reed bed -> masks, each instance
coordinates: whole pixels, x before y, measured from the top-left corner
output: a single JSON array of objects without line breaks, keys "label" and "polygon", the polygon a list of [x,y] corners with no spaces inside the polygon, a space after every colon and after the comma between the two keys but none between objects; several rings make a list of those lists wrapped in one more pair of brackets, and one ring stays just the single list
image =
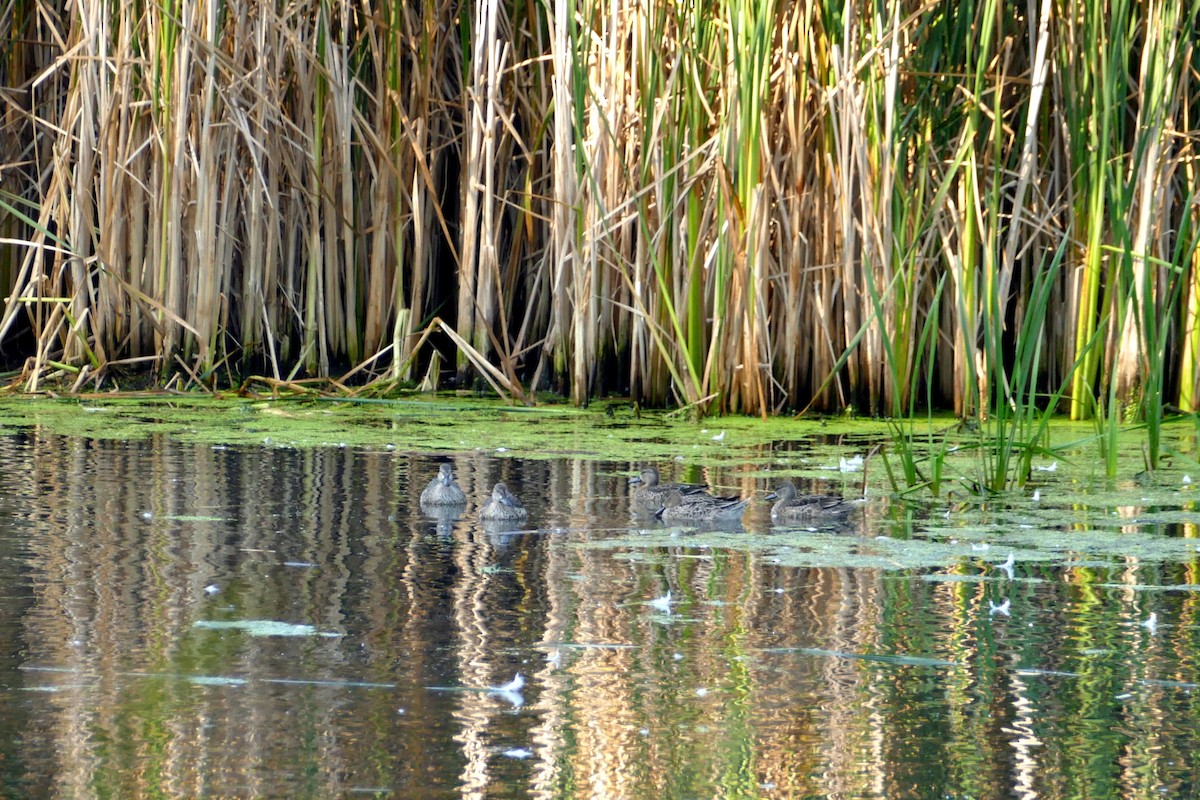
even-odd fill
[{"label": "reed bed", "polygon": [[483,380],[518,400],[548,387],[580,403],[614,391],[653,404],[762,415],[816,407],[903,416],[929,403],[969,416],[1015,402],[1064,407],[1076,418],[1122,419],[1132,412],[1160,420],[1164,404],[1197,409],[1200,289],[1195,160],[1200,93],[1196,1],[1134,4],[1124,0],[949,4],[632,0],[488,0],[382,4],[301,0],[287,5],[203,0],[116,3],[0,2],[0,340],[20,388],[35,390],[49,379],[99,387],[129,367],[153,370],[161,382],[236,383],[253,372],[275,381],[347,375],[381,393],[404,383]]}]

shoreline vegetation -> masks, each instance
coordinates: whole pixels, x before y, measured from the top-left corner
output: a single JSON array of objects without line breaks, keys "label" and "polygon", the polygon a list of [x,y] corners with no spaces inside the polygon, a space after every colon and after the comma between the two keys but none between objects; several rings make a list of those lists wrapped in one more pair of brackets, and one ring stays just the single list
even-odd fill
[{"label": "shoreline vegetation", "polygon": [[502,396],[524,402],[546,388],[579,403],[615,392],[647,405],[758,415],[846,408],[900,418],[943,407],[962,417],[1009,414],[1012,434],[1033,442],[1042,412],[1096,419],[1099,431],[1136,418],[1155,432],[1166,407],[1197,410],[1200,290],[1196,182],[1200,82],[1197,3],[1131,4],[1127,0],[952,4],[587,2],[259,3],[3,3],[0,43],[0,337],[13,389],[35,392],[49,380],[96,389],[119,370],[142,369],[174,385],[240,384],[251,373],[282,385],[305,377],[352,382],[381,397],[397,387],[485,381]]}]

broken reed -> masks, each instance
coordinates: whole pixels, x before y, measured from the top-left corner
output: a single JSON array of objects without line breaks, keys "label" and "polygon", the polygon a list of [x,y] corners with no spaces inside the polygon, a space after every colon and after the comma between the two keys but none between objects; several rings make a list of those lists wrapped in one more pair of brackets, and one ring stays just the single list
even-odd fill
[{"label": "broken reed", "polygon": [[[200,380],[259,364],[277,381],[358,364],[357,379],[414,380],[439,341],[453,345],[460,379],[478,373],[504,394],[551,386],[576,400],[627,389],[644,402],[763,414],[808,406],[910,414],[916,398],[969,414],[992,402],[990,378],[1013,370],[1020,336],[1038,336],[1040,356],[1021,396],[1043,404],[1067,381],[1070,411],[1079,418],[1142,401],[1196,408],[1200,263],[1191,237],[1196,229],[1197,3],[1133,4],[1125,0],[934,5],[732,1],[715,4],[581,0],[457,3],[223,3],[9,3],[1,14],[12,34],[0,39],[0,237],[1,337],[27,353],[24,386],[33,389],[54,370],[75,371],[80,386],[124,362],[153,363],[164,375],[181,369]],[[1025,325],[1035,287],[1051,310],[1040,325]],[[1062,266],[1048,285],[1042,270],[1057,257]]]}]

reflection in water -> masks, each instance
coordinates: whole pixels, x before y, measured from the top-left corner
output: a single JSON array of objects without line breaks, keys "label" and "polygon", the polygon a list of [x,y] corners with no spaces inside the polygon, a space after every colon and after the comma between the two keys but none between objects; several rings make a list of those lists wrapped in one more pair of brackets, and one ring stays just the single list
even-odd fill
[{"label": "reflection in water", "polygon": [[[979,580],[925,580],[927,571],[788,567],[749,547],[713,547],[700,535],[681,533],[664,546],[600,548],[579,545],[659,527],[630,511],[628,478],[639,465],[568,460],[526,461],[471,454],[452,458],[468,507],[422,510],[417,498],[444,458],[346,450],[227,449],[165,441],[112,444],[33,434],[0,438],[0,693],[0,780],[4,793],[28,796],[336,796],[360,792],[409,797],[957,797],[1194,796],[1197,791],[1197,593],[1146,588],[1200,584],[1195,564],[1091,563],[1074,569],[1017,565]],[[725,492],[757,497],[742,522],[747,536],[772,532],[764,480],[746,467],[705,474]],[[478,523],[477,510],[498,480],[511,486],[531,512],[526,523]]]}]

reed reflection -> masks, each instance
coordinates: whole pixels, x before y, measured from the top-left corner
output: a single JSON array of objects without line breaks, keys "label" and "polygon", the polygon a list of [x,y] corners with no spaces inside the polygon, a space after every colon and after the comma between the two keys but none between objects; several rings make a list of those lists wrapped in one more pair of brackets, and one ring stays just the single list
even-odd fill
[{"label": "reed reflection", "polygon": [[[420,455],[343,449],[217,448],[156,439],[105,444],[32,433],[0,439],[1,640],[0,682],[11,688],[0,712],[6,748],[1,777],[25,795],[328,796],[367,791],[410,797],[648,797],[737,795],[903,797],[934,788],[943,795],[1069,797],[1101,786],[1130,797],[1194,790],[1197,726],[1188,688],[1197,678],[1195,592],[1147,594],[1140,585],[1194,584],[1195,564],[1051,570],[1019,562],[1008,575],[992,570],[935,581],[915,570],[783,567],[736,537],[785,537],[804,548],[803,534],[773,528],[764,494],[772,483],[749,465],[689,474],[734,495],[756,496],[738,531],[713,540],[682,530],[655,546],[595,547],[609,538],[665,530],[632,510],[628,480],[642,464],[498,458],[493,454]],[[497,529],[476,517],[497,481],[506,483],[528,507],[529,520]],[[419,494],[448,462],[468,501],[463,508],[422,509]],[[875,528],[839,532],[869,551]],[[1140,624],[1153,611],[1160,622],[1154,630]],[[1092,751],[1113,756],[1097,768]]]}]

